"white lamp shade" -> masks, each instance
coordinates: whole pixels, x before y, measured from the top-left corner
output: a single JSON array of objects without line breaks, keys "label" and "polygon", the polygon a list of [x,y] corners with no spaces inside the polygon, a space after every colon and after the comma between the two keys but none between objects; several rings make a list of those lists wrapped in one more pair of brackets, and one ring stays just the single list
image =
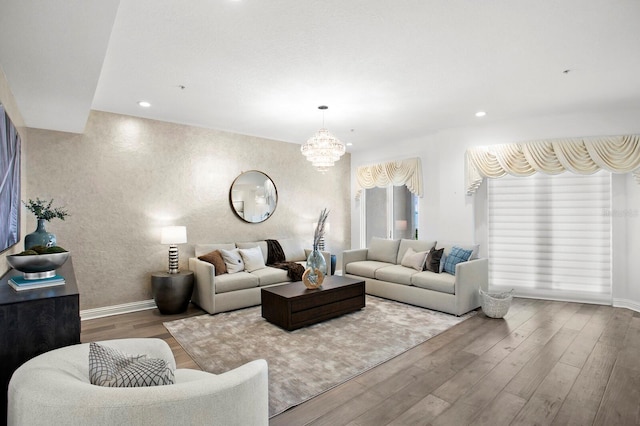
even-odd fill
[{"label": "white lamp shade", "polygon": [[181,244],[187,242],[187,235],[185,226],[167,226],[162,228],[161,235],[161,244]]}]

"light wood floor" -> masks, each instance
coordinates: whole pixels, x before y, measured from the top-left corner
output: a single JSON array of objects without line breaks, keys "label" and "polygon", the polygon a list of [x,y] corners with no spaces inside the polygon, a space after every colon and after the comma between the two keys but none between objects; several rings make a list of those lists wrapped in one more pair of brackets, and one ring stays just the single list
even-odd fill
[{"label": "light wood floor", "polygon": [[[640,425],[640,314],[626,309],[603,306],[525,299],[515,299],[505,320],[489,319],[481,313],[386,363],[334,389],[271,419],[270,425],[485,425],[566,424],[577,425]],[[179,368],[199,368],[162,326],[163,321],[201,314],[199,309],[192,307],[183,315],[163,316],[153,310],[82,322],[82,342],[127,337],[157,337],[165,339],[173,349]]]}]

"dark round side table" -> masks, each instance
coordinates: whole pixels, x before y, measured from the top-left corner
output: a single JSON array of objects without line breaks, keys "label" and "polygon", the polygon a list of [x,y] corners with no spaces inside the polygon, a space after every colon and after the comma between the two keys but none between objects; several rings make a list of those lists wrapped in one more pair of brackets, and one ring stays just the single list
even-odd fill
[{"label": "dark round side table", "polygon": [[181,271],[172,275],[167,272],[154,272],[151,279],[152,285],[152,292],[154,300],[159,310],[163,314],[174,314],[181,313],[187,310],[192,295],[194,283],[193,271]]}]

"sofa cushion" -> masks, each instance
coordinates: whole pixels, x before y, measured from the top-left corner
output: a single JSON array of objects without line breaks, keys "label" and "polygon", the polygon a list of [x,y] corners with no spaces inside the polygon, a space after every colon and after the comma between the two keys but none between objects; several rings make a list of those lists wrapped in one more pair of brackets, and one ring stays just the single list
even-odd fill
[{"label": "sofa cushion", "polygon": [[281,246],[285,255],[285,260],[288,261],[295,262],[299,261],[306,260],[305,252],[301,244],[297,240],[289,238],[290,239],[277,239]]},{"label": "sofa cushion", "polygon": [[236,243],[237,248],[240,249],[247,249],[255,247],[260,247],[263,256],[264,262],[265,264],[267,261],[268,250],[267,247],[267,242],[263,240],[264,241],[248,242],[240,242]]},{"label": "sofa cushion", "polygon": [[437,291],[442,293],[455,294],[455,276],[445,273],[440,274],[429,271],[424,271],[412,275],[411,280],[412,285],[416,287]]},{"label": "sofa cushion", "polygon": [[458,263],[465,262],[468,260],[472,253],[472,250],[465,250],[457,246],[453,246],[450,252],[446,257],[444,265],[444,271],[450,274],[455,275],[455,268]]},{"label": "sofa cushion", "polygon": [[214,270],[215,276],[221,275],[227,273],[226,265],[219,250],[215,250],[211,252],[198,257],[198,259],[212,264],[214,266]]},{"label": "sofa cushion", "polygon": [[259,282],[259,286],[271,285],[274,284],[287,282],[291,281],[287,274],[287,270],[270,267],[265,267],[265,268],[257,270],[251,273],[254,276],[258,277]]},{"label": "sofa cushion", "polygon": [[418,271],[423,271],[428,251],[415,252],[413,248],[409,247],[406,251],[401,262],[401,266],[409,267],[414,269]]},{"label": "sofa cushion", "polygon": [[411,279],[412,275],[419,273],[415,269],[399,265],[392,265],[386,267],[380,268],[375,271],[375,278],[379,280],[384,281],[390,282],[398,284],[411,285]]},{"label": "sofa cushion", "polygon": [[428,254],[425,265],[425,269],[432,272],[436,273],[440,273],[440,263],[443,253],[444,249],[431,249]]},{"label": "sofa cushion", "polygon": [[174,369],[164,359],[150,358],[145,355],[128,355],[114,348],[91,342],[89,352],[89,372],[91,384],[109,387],[142,387],[174,384]]},{"label": "sofa cushion", "polygon": [[262,269],[266,267],[261,249],[258,246],[250,248],[244,249],[238,249],[243,261],[247,272],[253,272]]},{"label": "sofa cushion", "polygon": [[350,274],[371,278],[375,278],[375,273],[378,269],[386,267],[393,265],[393,264],[385,262],[371,261],[359,261],[355,262],[351,262],[347,264],[345,273]]},{"label": "sofa cushion", "polygon": [[213,251],[223,249],[228,250],[232,250],[236,248],[235,243],[224,243],[220,244],[195,244],[195,256],[198,257],[204,255]]},{"label": "sofa cushion", "polygon": [[477,259],[479,255],[479,244],[468,244],[454,243],[443,241],[445,242],[438,242],[437,247],[440,248],[444,248],[444,256],[448,256],[450,253],[453,246],[457,246],[465,250],[473,250],[469,260]]},{"label": "sofa cushion", "polygon": [[223,258],[229,274],[232,274],[243,271],[245,269],[243,260],[238,249],[229,250],[221,249],[220,251]]},{"label": "sofa cushion", "polygon": [[367,260],[374,261],[385,262],[393,264],[397,263],[398,250],[400,242],[400,240],[393,240],[373,237],[368,247]]},{"label": "sofa cushion", "polygon": [[215,293],[217,294],[251,288],[259,286],[259,277],[254,273],[249,273],[244,271],[232,274],[225,274],[215,278]]},{"label": "sofa cushion", "polygon": [[397,256],[396,264],[401,264],[405,254],[408,248],[412,248],[415,252],[428,251],[436,246],[436,241],[418,240],[405,239],[401,239],[400,242],[398,251]]}]

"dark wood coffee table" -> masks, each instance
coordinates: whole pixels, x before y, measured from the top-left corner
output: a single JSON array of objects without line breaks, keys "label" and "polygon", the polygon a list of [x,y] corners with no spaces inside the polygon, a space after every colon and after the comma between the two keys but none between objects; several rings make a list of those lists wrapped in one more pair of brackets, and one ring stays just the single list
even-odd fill
[{"label": "dark wood coffee table", "polygon": [[262,317],[268,321],[290,331],[358,310],[365,307],[365,281],[337,276],[330,276],[325,278],[322,288],[312,290],[308,289],[301,281],[261,289],[261,295]]}]

